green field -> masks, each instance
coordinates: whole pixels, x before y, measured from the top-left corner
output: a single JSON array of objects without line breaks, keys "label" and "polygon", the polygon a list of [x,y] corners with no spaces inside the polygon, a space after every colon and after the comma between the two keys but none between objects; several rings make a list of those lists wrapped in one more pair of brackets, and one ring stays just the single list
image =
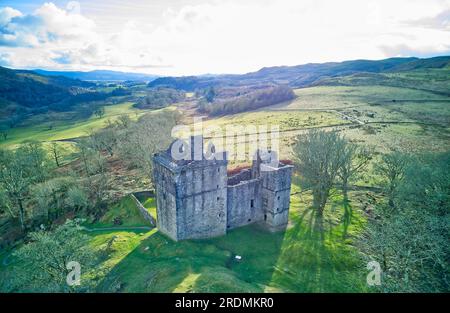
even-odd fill
[{"label": "green field", "polygon": [[135,120],[147,111],[133,108],[133,103],[129,102],[120,103],[120,104],[105,106],[105,115],[100,118],[96,117],[95,115],[86,120],[81,120],[69,122],[69,121],[48,120],[47,122],[40,123],[36,125],[23,127],[17,127],[8,131],[8,138],[4,141],[0,141],[0,146],[9,146],[19,144],[26,140],[48,141],[65,140],[86,136],[91,132],[97,130],[106,126],[108,121],[114,122],[120,115],[126,114],[133,120]]},{"label": "green field", "polygon": [[[372,194],[362,188],[375,186],[378,178],[372,169],[380,157],[376,154],[364,178],[357,181],[355,191],[350,192],[350,208],[345,208],[341,197],[335,193],[328,203],[323,220],[317,220],[310,207],[311,195],[301,191],[297,183],[292,185],[289,227],[285,231],[272,234],[262,230],[255,225],[232,230],[226,236],[205,240],[189,240],[175,243],[154,229],[147,230],[148,224],[141,217],[131,198],[126,197],[110,207],[103,217],[94,224],[88,225],[92,248],[102,251],[112,241],[111,252],[94,273],[97,291],[106,292],[295,292],[362,292],[371,291],[366,284],[366,264],[357,247],[355,239],[363,230],[367,219],[364,211]],[[369,86],[319,86],[294,90],[298,97],[292,101],[249,112],[204,120],[204,126],[251,125],[279,125],[281,136],[281,158],[292,158],[291,147],[296,136],[312,128],[336,128],[354,142],[367,146],[374,146],[377,153],[399,149],[406,152],[444,151],[450,149],[450,98],[439,93],[411,88],[373,85]],[[2,146],[11,147],[27,139],[43,141],[65,140],[87,135],[90,131],[104,127],[108,119],[114,120],[121,114],[128,114],[133,120],[146,112],[132,108],[131,102],[106,107],[106,116],[67,124],[52,122],[53,128],[48,130],[48,124],[13,129]],[[151,198],[142,202],[152,215],[156,215],[155,201]],[[240,133],[240,143],[247,144],[249,139]],[[118,216],[124,222],[116,226],[114,221]],[[8,271],[8,266],[2,266],[0,271]],[[236,255],[243,256],[238,262]]]},{"label": "green field", "polygon": [[[322,222],[316,219],[314,213],[308,206],[311,196],[307,194],[298,194],[299,186],[293,185],[291,201],[290,222],[286,231],[271,234],[255,225],[239,228],[231,231],[225,236],[204,240],[191,240],[175,242],[160,234],[157,229],[145,230],[144,226],[149,226],[141,218],[130,198],[126,197],[112,207],[98,223],[87,225],[92,247],[102,252],[112,240],[110,253],[97,267],[93,275],[97,291],[106,292],[273,292],[350,292],[367,291],[365,283],[366,275],[365,262],[353,245],[355,237],[362,231],[365,221],[365,213],[358,208],[359,199],[363,197],[363,193],[355,192],[351,194],[354,201],[354,207],[349,216],[345,217],[341,196],[334,196],[328,205],[327,214]],[[8,271],[10,266],[20,266],[20,262],[10,257],[8,266],[0,266],[0,271]],[[113,225],[112,221],[115,216],[124,216],[128,220],[121,225]],[[147,200],[147,206],[152,207],[153,200]],[[242,259],[236,260],[235,255],[240,255]]]},{"label": "green field", "polygon": [[[450,148],[450,97],[432,92],[400,87],[376,86],[319,86],[309,88],[295,89],[297,98],[291,101],[249,112],[207,120],[203,122],[204,128],[212,125],[224,128],[228,125],[278,125],[281,133],[280,152],[283,158],[292,157],[290,148],[295,137],[311,128],[328,128],[333,127],[339,130],[352,140],[359,143],[373,146],[380,152],[398,149],[408,152],[443,151]],[[247,144],[250,137],[241,134],[236,142]]]},{"label": "green field", "polygon": [[[101,264],[98,276],[98,291],[109,292],[113,291],[128,292],[248,292],[252,291],[317,292],[350,292],[365,291],[365,264],[355,248],[351,245],[355,236],[360,232],[365,222],[364,213],[355,208],[352,214],[352,223],[348,225],[343,217],[342,204],[339,197],[335,197],[329,206],[329,213],[324,220],[323,233],[319,231],[313,212],[307,208],[305,201],[309,196],[292,195],[290,225],[286,231],[273,234],[260,229],[254,225],[233,230],[225,236],[206,240],[193,240],[174,242],[159,233],[156,229],[146,232],[138,230],[132,231],[107,231],[92,233],[92,245],[100,251],[114,236],[113,250],[108,259]],[[236,255],[243,257],[240,261],[235,260]],[[295,185],[292,192],[299,191]]]},{"label": "green field", "polygon": [[[112,227],[114,226],[129,227],[136,227],[149,226],[149,223],[141,216],[137,207],[133,199],[129,196],[125,196],[117,203],[111,206],[108,210],[102,217],[99,221],[89,226],[96,228]],[[120,220],[120,225],[114,225],[115,218]]]}]

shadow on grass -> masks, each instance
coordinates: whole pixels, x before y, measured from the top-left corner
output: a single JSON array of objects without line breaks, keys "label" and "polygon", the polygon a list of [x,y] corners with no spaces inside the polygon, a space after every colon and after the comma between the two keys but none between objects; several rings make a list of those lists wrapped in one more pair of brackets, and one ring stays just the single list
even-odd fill
[{"label": "shadow on grass", "polygon": [[[103,292],[232,292],[261,292],[270,281],[278,259],[285,232],[280,232],[273,234],[262,230],[256,225],[231,230],[226,236],[204,240],[190,240],[175,242],[157,232],[142,241],[124,257],[109,271],[98,285],[98,291]],[[240,260],[236,259],[236,255],[242,256]]]},{"label": "shadow on grass", "polygon": [[[356,253],[342,238],[342,234],[347,231],[349,224],[345,226],[343,231],[340,224],[336,225],[326,222],[326,217],[317,216],[312,209],[308,208],[302,212],[293,227],[287,230],[285,236],[277,264],[277,268],[272,277],[271,284],[278,289],[291,292],[356,292],[364,290],[364,277],[361,273],[362,265]],[[347,220],[350,224],[351,217]],[[350,217],[353,212],[349,211]]]},{"label": "shadow on grass", "polygon": [[98,291],[115,292],[253,292],[274,291],[297,292],[353,292],[364,291],[365,275],[360,274],[364,267],[354,248],[348,244],[346,237],[350,230],[353,231],[352,218],[354,214],[348,202],[344,205],[339,200],[339,207],[344,209],[339,214],[341,223],[330,222],[338,216],[319,218],[311,208],[300,209],[300,203],[295,203],[290,216],[291,227],[281,232],[271,233],[253,225],[232,230],[225,236],[204,240],[190,240],[175,242],[161,234],[156,229],[146,234],[134,246],[130,247],[121,259],[110,268],[98,286]]}]

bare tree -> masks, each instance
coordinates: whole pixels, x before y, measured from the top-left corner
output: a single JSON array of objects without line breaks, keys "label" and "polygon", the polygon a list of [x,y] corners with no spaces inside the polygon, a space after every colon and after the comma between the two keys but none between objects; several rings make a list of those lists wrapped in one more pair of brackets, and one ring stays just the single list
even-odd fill
[{"label": "bare tree", "polygon": [[53,155],[53,157],[58,168],[61,164],[60,161],[60,153],[59,148],[56,142],[52,142],[51,145],[51,151]]},{"label": "bare tree", "polygon": [[344,148],[342,162],[339,168],[338,172],[338,176],[341,182],[342,186],[341,186],[343,195],[344,197],[344,201],[348,202],[348,188],[349,180],[353,178],[357,174],[366,168],[369,162],[372,158],[372,149],[358,146],[358,145],[352,143],[348,143]]},{"label": "bare tree", "polygon": [[394,200],[398,186],[403,179],[409,160],[407,156],[397,151],[382,156],[382,161],[377,164],[376,171],[382,175],[386,179],[387,183],[385,185],[386,191],[388,198],[389,207],[394,208]]},{"label": "bare tree", "polygon": [[99,107],[96,111],[95,109],[94,113],[98,118],[102,118],[105,114],[105,109],[102,105],[102,107]]},{"label": "bare tree", "polygon": [[2,166],[2,169],[0,171],[0,180],[2,184],[2,188],[5,192],[8,198],[8,202],[14,204],[11,206],[8,205],[9,211],[14,219],[18,217],[23,232],[26,228],[25,222],[26,212],[24,203],[26,196],[30,183],[30,179],[21,168],[22,167],[20,163],[13,160],[12,159],[8,166]]},{"label": "bare tree", "polygon": [[117,145],[118,155],[130,166],[140,168],[151,178],[152,164],[151,162],[153,154],[165,148],[173,140],[171,136],[171,131],[177,122],[178,114],[174,112],[169,111],[158,113],[149,113],[140,118],[138,122],[132,124],[126,129],[121,132],[119,137],[119,141]]},{"label": "bare tree", "polygon": [[26,231],[25,217],[26,219],[26,208],[25,203],[28,198],[29,189],[31,184],[44,181],[47,175],[46,168],[46,154],[39,143],[31,142],[23,145],[14,151],[0,151],[0,190],[6,201],[6,206],[8,210],[14,218],[19,218],[22,230]]},{"label": "bare tree", "polygon": [[335,131],[327,132],[320,130],[312,130],[306,134],[298,136],[296,144],[294,146],[294,156],[298,170],[304,181],[306,186],[312,190],[313,198],[313,207],[316,211],[318,216],[323,216],[323,211],[330,194],[330,191],[334,184],[345,155],[345,149],[347,142],[345,138],[341,136]]},{"label": "bare tree", "polygon": [[117,136],[118,136],[116,131],[114,127],[109,127],[104,129],[103,129],[92,134],[90,138],[92,144],[94,148],[100,152],[101,151],[106,150],[110,156],[113,156],[115,147],[117,143]]},{"label": "bare tree", "polygon": [[131,122],[131,121],[130,117],[126,114],[123,114],[119,116],[116,122],[119,127],[122,128],[128,128],[130,126]]}]

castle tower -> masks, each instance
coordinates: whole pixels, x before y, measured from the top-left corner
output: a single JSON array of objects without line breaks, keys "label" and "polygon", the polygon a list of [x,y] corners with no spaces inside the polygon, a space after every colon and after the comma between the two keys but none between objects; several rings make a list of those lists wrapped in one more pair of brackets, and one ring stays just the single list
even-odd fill
[{"label": "castle tower", "polygon": [[263,218],[262,225],[271,231],[277,231],[285,229],[288,223],[290,200],[291,178],[293,167],[292,165],[286,165],[278,161],[277,155],[273,152],[269,152],[265,159],[261,160],[260,173],[262,180],[262,187],[261,191]]},{"label": "castle tower", "polygon": [[173,159],[171,152],[173,147],[181,141],[175,141],[167,151],[155,155],[153,159],[154,163],[153,169],[157,201],[157,226],[160,231],[175,240],[207,238],[226,234],[227,192],[227,162],[225,153],[215,153],[215,158],[204,158],[203,141],[202,136],[190,137],[189,142],[184,144],[180,151],[185,149],[187,157],[181,160]]}]

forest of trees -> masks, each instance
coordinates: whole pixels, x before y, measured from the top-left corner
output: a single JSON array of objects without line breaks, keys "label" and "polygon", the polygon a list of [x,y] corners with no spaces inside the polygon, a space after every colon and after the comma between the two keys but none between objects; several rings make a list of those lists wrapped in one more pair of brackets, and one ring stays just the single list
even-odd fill
[{"label": "forest of trees", "polygon": [[61,152],[56,145],[51,145],[49,149],[38,142],[28,142],[23,144],[15,150],[0,149],[0,212],[3,216],[7,216],[9,221],[5,226],[11,230],[16,224],[20,230],[11,232],[4,231],[0,240],[0,247],[8,247],[31,231],[42,225],[50,228],[54,220],[70,212],[74,214],[92,218],[96,218],[102,214],[107,202],[112,201],[108,194],[108,182],[110,175],[107,164],[107,157],[115,155],[130,168],[140,168],[149,178],[151,174],[151,156],[167,146],[172,139],[170,136],[172,127],[176,124],[179,115],[171,110],[157,113],[149,113],[143,116],[137,121],[131,121],[127,115],[120,116],[116,122],[101,130],[79,140],[77,144],[77,160],[63,168]]},{"label": "forest of trees", "polygon": [[215,95],[211,93],[212,88],[208,89],[203,98],[199,101],[198,110],[203,113],[206,113],[212,116],[231,114],[248,111],[267,106],[294,99],[295,95],[290,87],[281,85],[268,86],[264,88],[245,90],[241,93],[236,94],[232,96],[222,97],[215,97]]},{"label": "forest of trees", "polygon": [[[395,151],[381,156],[381,160],[376,163],[375,170],[382,179],[379,186],[385,196],[383,202],[377,204],[374,211],[370,213],[367,227],[362,237],[358,239],[358,244],[368,261],[375,260],[381,264],[383,284],[379,288],[382,292],[430,292],[450,290],[450,269],[448,264],[450,231],[450,152],[435,154],[409,155]],[[349,204],[347,195],[349,183],[359,176],[363,175],[369,161],[374,155],[370,149],[359,147],[338,133],[313,130],[304,135],[300,135],[294,148],[297,169],[301,176],[303,188],[311,190],[313,197],[312,207],[316,212],[317,225],[321,227],[325,209],[332,192],[341,190],[344,200],[344,210],[348,209]],[[349,212],[344,211],[344,220]]]},{"label": "forest of trees", "polygon": [[175,103],[182,101],[185,97],[185,93],[181,91],[169,88],[157,88],[155,89],[151,89],[147,91],[146,96],[140,99],[134,106],[140,109],[151,109],[162,108]]}]

